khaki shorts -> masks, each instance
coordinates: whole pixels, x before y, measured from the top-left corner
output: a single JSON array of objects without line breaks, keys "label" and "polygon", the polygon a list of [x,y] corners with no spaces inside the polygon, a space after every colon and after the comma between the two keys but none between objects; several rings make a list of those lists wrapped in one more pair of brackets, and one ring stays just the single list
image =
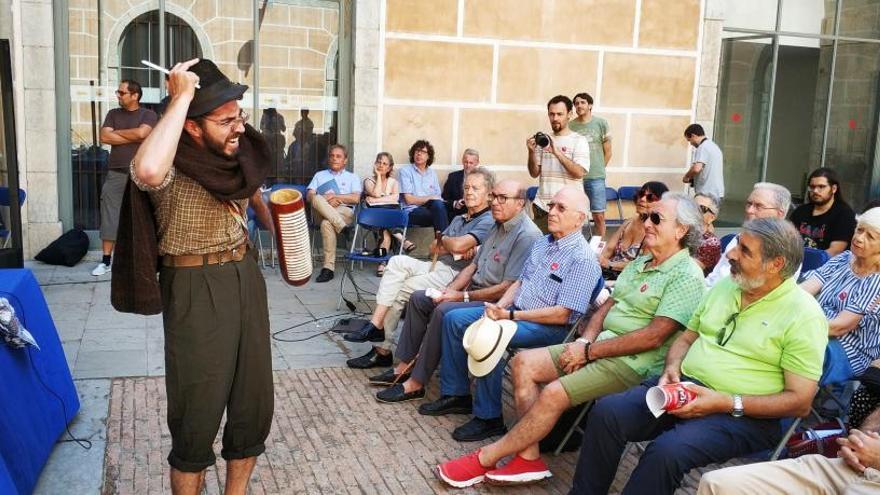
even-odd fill
[{"label": "khaki shorts", "polygon": [[611,394],[624,391],[640,383],[645,379],[627,365],[622,358],[606,358],[595,361],[570,374],[566,374],[559,365],[559,358],[567,344],[561,344],[547,347],[559,376],[559,380],[567,394],[572,406],[573,406]]}]

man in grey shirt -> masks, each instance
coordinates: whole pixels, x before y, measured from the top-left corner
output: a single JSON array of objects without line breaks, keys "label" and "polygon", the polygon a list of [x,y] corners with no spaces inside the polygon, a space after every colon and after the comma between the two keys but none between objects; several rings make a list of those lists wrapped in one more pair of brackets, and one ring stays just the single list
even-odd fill
[{"label": "man in grey shirt", "polygon": [[721,149],[710,139],[706,136],[703,127],[698,124],[691,124],[684,130],[684,137],[695,149],[691,166],[683,178],[683,182],[692,184],[697,194],[711,194],[720,199],[724,198],[723,155]]},{"label": "man in grey shirt", "polygon": [[413,292],[430,288],[439,290],[445,288],[472,259],[475,248],[485,240],[494,223],[490,209],[488,197],[494,186],[494,173],[483,167],[477,167],[465,177],[464,198],[468,213],[455,217],[432,246],[432,252],[437,254],[437,264],[403,255],[391,257],[376,293],[376,305],[370,320],[361,330],[346,334],[343,339],[350,342],[375,342],[381,344],[372,348],[366,355],[346,361],[349,367],[360,369],[392,365],[391,337],[396,328],[405,305]]},{"label": "man in grey shirt", "polygon": [[484,301],[495,302],[520,276],[522,268],[535,240],[541,236],[541,232],[524,211],[526,200],[522,185],[514,180],[505,180],[495,185],[490,196],[490,201],[494,224],[474,261],[460,272],[446,288],[430,296],[424,291],[414,292],[408,302],[405,321],[396,352],[400,360],[398,366],[370,378],[370,384],[390,387],[376,394],[378,401],[391,403],[423,398],[425,394],[425,386],[438,365],[442,348],[441,333],[444,314],[454,309],[482,305]]}]

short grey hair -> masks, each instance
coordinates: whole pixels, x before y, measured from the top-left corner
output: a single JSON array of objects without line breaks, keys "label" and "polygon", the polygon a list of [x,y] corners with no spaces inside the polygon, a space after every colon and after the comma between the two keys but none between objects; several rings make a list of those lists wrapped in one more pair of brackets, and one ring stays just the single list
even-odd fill
[{"label": "short grey hair", "polygon": [[681,241],[681,247],[688,249],[691,255],[695,254],[702,242],[703,228],[703,218],[698,206],[694,200],[684,194],[668,191],[662,194],[661,200],[672,200],[676,202],[676,220],[678,224],[687,227],[687,232]]},{"label": "short grey hair", "polygon": [[719,197],[714,194],[706,192],[701,193],[697,193],[694,197],[702,197],[706,198],[709,202],[714,215],[718,217],[720,213],[720,201]]},{"label": "short grey hair", "polygon": [[787,215],[791,205],[791,194],[788,189],[781,185],[769,182],[758,182],[753,187],[753,191],[756,190],[761,189],[769,191],[773,196],[776,207],[782,211],[784,215]]},{"label": "short grey hair", "polygon": [[495,174],[487,168],[482,166],[476,166],[467,176],[477,175],[481,175],[484,179],[486,183],[488,191],[491,192],[494,187],[495,183]]},{"label": "short grey hair", "polygon": [[479,152],[475,149],[471,148],[466,148],[462,154],[463,158],[465,156],[472,156],[478,159],[477,160],[481,159],[480,158]]},{"label": "short grey hair", "polygon": [[785,263],[780,273],[784,280],[792,277],[802,263],[804,250],[802,237],[790,221],[779,218],[760,218],[747,221],[743,224],[742,232],[756,237],[761,241],[761,254],[763,263],[778,257],[783,257]]}]

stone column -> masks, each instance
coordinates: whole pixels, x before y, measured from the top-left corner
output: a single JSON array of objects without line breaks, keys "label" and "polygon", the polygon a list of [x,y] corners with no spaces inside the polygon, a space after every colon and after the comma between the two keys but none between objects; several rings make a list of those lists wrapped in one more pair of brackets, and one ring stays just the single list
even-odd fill
[{"label": "stone column", "polygon": [[378,151],[377,131],[378,127],[379,78],[381,7],[381,0],[354,0],[355,7],[354,38],[354,70],[352,106],[353,117],[352,136],[352,157],[349,162],[354,164],[354,172],[363,177],[371,176],[373,159]]},{"label": "stone column", "polygon": [[714,138],[714,123],[718,88],[723,20],[723,0],[706,0],[703,23],[703,33],[696,108],[696,122],[702,125],[710,137]]},{"label": "stone column", "polygon": [[22,209],[24,258],[28,259],[60,235],[62,230],[59,214],[59,200],[57,180],[58,167],[56,145],[53,17],[53,2],[49,0],[23,0],[17,3],[13,2],[12,23],[12,38],[16,132],[18,144],[18,158],[21,187],[27,191],[27,197]]}]

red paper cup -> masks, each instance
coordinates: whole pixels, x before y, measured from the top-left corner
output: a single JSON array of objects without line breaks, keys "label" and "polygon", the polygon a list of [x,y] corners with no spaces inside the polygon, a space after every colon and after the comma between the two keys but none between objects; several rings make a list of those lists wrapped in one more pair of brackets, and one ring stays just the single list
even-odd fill
[{"label": "red paper cup", "polygon": [[679,409],[694,399],[697,396],[685,386],[694,384],[690,382],[681,382],[652,387],[648,392],[646,396],[646,401],[649,408],[654,415],[658,417],[667,411]]}]

